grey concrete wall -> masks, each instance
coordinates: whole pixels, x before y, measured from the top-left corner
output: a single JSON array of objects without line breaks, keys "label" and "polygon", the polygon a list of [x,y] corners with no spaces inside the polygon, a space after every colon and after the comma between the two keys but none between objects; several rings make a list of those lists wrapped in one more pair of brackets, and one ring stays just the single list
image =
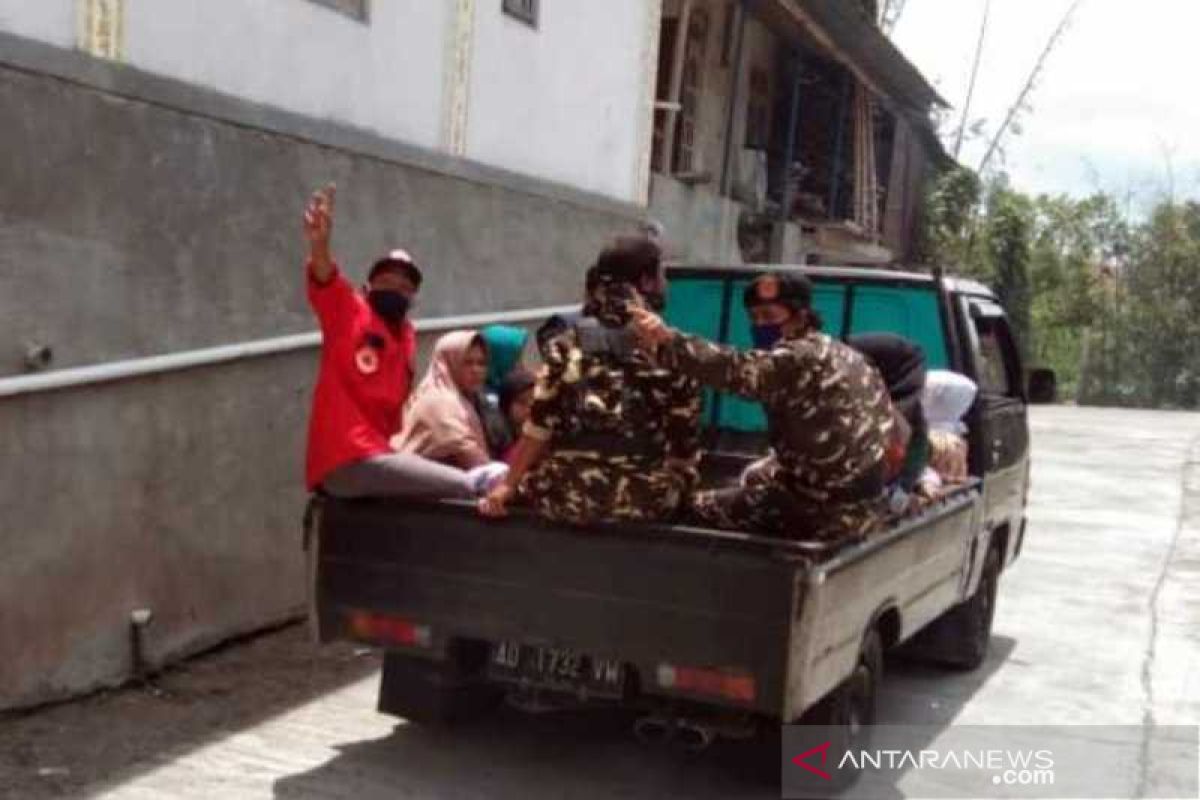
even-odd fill
[{"label": "grey concrete wall", "polygon": [[[419,313],[425,316],[550,305],[575,301],[583,269],[608,236],[631,228],[644,211],[228,98],[0,35],[0,380],[20,373],[23,341],[52,344],[59,369],[312,330],[302,287],[299,213],[309,189],[332,178],[340,187],[335,245],[349,272],[359,277],[370,255],[395,244],[407,245],[425,265],[428,278]],[[295,613],[303,598],[300,534],[302,454],[315,350],[102,385],[0,399],[0,708],[35,703],[123,679],[129,670],[128,613],[147,605],[157,613],[149,638],[151,660],[167,660]]]},{"label": "grey concrete wall", "polygon": [[651,176],[649,209],[651,215],[665,226],[669,250],[674,259],[696,263],[742,263],[737,237],[738,220],[743,209],[740,203],[718,195],[711,185],[689,186],[673,178],[656,173]]}]

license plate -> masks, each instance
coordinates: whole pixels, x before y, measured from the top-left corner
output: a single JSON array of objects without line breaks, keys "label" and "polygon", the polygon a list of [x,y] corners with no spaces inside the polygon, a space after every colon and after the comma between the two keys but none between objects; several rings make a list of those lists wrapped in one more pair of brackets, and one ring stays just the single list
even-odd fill
[{"label": "license plate", "polygon": [[618,660],[598,658],[565,648],[547,647],[501,641],[494,646],[490,668],[492,676],[506,681],[526,682],[543,687],[600,696],[622,697],[625,680],[624,666]]}]

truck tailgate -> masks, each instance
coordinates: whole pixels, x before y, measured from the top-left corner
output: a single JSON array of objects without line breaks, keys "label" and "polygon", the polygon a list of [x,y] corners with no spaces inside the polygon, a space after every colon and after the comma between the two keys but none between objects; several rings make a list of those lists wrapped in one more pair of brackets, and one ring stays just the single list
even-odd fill
[{"label": "truck tailgate", "polygon": [[320,515],[315,597],[320,635],[325,640],[348,636],[348,615],[356,610],[393,614],[431,628],[436,642],[459,636],[495,642],[505,640],[567,648],[628,663],[637,671],[643,691],[668,694],[653,685],[659,663],[750,672],[758,689],[753,702],[739,705],[775,711],[781,707],[791,620],[798,606],[803,560],[777,542],[754,537],[650,525],[566,527],[521,514],[502,521],[481,520],[468,505],[323,500]]}]

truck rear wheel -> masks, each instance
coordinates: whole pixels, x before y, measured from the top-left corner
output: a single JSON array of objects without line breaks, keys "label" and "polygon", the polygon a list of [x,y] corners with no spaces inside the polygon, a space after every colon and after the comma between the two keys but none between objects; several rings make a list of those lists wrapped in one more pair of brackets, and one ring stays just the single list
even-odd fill
[{"label": "truck rear wheel", "polygon": [[436,661],[396,652],[387,652],[384,656],[378,704],[379,712],[404,718],[419,725],[444,726],[465,723],[482,716],[496,708],[504,697],[501,689],[468,670],[454,660]]},{"label": "truck rear wheel", "polygon": [[949,639],[943,660],[950,666],[967,671],[977,669],[986,659],[989,646],[997,596],[1001,562],[999,549],[993,546],[986,557],[978,587],[972,597],[949,611],[943,619],[937,621],[934,625],[944,625],[944,635]]},{"label": "truck rear wheel", "polygon": [[801,720],[802,724],[826,726],[836,729],[841,737],[836,749],[860,750],[868,748],[870,743],[870,727],[874,724],[876,716],[876,701],[883,671],[883,648],[879,632],[873,628],[864,636],[854,671],[841,685],[807,712]]}]

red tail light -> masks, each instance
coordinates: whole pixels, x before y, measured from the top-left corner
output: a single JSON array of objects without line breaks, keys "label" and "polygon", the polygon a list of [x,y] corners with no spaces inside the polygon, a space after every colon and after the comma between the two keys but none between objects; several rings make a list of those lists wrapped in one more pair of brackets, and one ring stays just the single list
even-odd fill
[{"label": "red tail light", "polygon": [[741,702],[752,702],[756,695],[756,685],[753,675],[736,670],[710,669],[677,666],[668,664],[660,664],[657,671],[658,684],[663,688],[675,691],[722,697]]},{"label": "red tail light", "polygon": [[402,618],[361,611],[352,611],[347,614],[350,631],[355,638],[370,642],[427,648],[432,645],[432,632],[430,627],[421,625]]}]

